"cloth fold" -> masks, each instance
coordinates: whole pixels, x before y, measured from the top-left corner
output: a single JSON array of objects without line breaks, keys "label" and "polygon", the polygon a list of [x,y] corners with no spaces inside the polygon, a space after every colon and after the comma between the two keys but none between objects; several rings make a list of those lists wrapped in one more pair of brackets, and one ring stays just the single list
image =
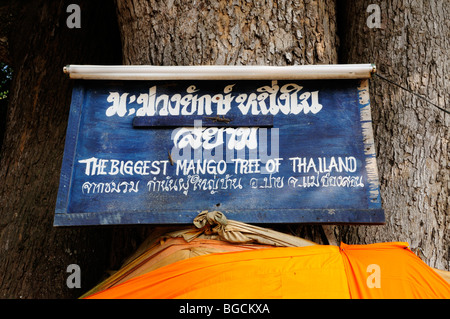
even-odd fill
[{"label": "cloth fold", "polygon": [[201,211],[194,220],[193,223],[195,227],[191,227],[171,232],[166,235],[168,237],[183,237],[188,243],[195,238],[203,238],[221,240],[237,244],[260,243],[258,244],[269,245],[280,247],[299,247],[317,245],[316,243],[305,239],[290,235],[270,229],[248,224],[233,220],[228,220],[222,212],[216,211]]}]

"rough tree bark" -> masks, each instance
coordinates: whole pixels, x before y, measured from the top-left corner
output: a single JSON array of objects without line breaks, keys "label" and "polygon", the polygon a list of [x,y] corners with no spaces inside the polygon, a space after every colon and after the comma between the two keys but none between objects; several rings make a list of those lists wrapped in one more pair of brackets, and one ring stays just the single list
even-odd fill
[{"label": "rough tree bark", "polygon": [[[109,249],[110,229],[53,229],[53,219],[69,109],[72,83],[63,75],[62,68],[67,63],[120,63],[120,44],[115,16],[114,6],[106,1],[80,1],[82,24],[82,29],[69,29],[66,25],[66,8],[72,1],[33,1],[11,2],[9,11],[1,11],[12,15],[9,44],[12,67],[14,72],[8,109],[7,126],[2,150],[0,168],[0,298],[71,298],[79,296],[81,290],[89,289],[96,283],[109,261]],[[77,264],[82,268],[81,289],[69,289],[66,284],[67,268],[71,264]]]},{"label": "rough tree bark", "polygon": [[240,0],[230,1],[146,1],[116,0],[118,12],[118,19],[121,32],[124,64],[177,65],[247,65],[254,64],[267,65],[324,64],[337,63],[336,18],[334,1],[244,1]]},{"label": "rough tree bark", "polygon": [[[417,254],[430,266],[448,270],[450,266],[449,247],[450,243],[449,182],[449,151],[448,147],[450,116],[419,98],[375,76],[371,83],[372,113],[381,187],[381,195],[387,222],[385,226],[373,227],[342,227],[336,233],[339,238],[350,243],[364,243],[386,241],[406,241]],[[450,95],[448,53],[450,49],[449,33],[450,29],[450,10],[448,3],[440,1],[401,0],[380,2],[381,28],[369,28],[365,21],[372,12],[367,13],[366,9],[373,1],[346,1],[344,6],[339,7],[342,27],[340,34],[341,38],[340,63],[376,63],[380,74],[444,107]]]}]

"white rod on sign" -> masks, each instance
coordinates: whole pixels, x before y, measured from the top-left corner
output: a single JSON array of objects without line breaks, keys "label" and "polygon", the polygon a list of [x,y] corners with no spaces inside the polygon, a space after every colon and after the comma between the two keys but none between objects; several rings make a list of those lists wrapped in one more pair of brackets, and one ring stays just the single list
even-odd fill
[{"label": "white rod on sign", "polygon": [[117,65],[69,65],[64,67],[64,73],[68,74],[71,79],[114,80],[256,80],[260,79],[281,80],[288,80],[301,79],[305,80],[328,79],[365,79],[370,78],[372,74],[376,72],[376,66],[373,64],[334,64],[332,65],[309,65],[287,66],[220,66],[216,65],[194,66],[139,66]]}]

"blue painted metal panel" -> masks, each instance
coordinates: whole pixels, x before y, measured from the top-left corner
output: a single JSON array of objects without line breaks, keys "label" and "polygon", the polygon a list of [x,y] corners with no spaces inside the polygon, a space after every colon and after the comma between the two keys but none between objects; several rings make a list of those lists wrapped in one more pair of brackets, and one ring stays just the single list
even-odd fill
[{"label": "blue painted metal panel", "polygon": [[269,81],[81,81],[76,83],[73,93],[54,222],[55,226],[132,224],[180,224],[191,223],[194,217],[203,210],[221,210],[228,218],[250,223],[319,223],[384,224],[384,214],[381,205],[370,115],[370,105],[367,80]]}]

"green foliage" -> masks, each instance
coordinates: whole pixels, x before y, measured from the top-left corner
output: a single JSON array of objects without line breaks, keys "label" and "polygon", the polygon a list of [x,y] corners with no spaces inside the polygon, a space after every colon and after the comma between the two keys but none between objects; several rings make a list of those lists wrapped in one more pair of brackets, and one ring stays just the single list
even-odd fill
[{"label": "green foliage", "polygon": [[12,78],[12,70],[9,65],[6,64],[2,62],[0,62],[0,99],[4,99],[8,97],[10,85]]}]

